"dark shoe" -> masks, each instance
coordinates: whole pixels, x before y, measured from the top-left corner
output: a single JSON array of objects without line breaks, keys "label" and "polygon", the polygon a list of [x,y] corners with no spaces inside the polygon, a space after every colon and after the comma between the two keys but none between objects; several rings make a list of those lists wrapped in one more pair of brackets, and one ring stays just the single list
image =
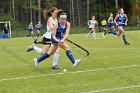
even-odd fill
[{"label": "dark shoe", "polygon": [[28,45],[27,52],[33,51],[31,50],[34,50],[33,46],[35,46],[35,44],[33,44],[29,46]]},{"label": "dark shoe", "polygon": [[52,69],[62,69],[57,65],[53,66],[52,65]]},{"label": "dark shoe", "polygon": [[126,42],[125,45],[129,45],[131,43]]}]

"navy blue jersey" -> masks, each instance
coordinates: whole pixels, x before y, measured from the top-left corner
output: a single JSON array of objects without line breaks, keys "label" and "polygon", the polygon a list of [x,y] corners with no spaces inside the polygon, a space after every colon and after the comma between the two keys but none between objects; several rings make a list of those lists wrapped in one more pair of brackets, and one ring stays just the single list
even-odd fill
[{"label": "navy blue jersey", "polygon": [[123,15],[119,14],[118,16],[118,20],[117,24],[118,22],[118,27],[123,27],[124,29],[126,19],[126,15],[124,13]]},{"label": "navy blue jersey", "polygon": [[66,22],[64,27],[63,28],[58,20],[58,26],[56,34],[56,38],[61,40],[62,39],[64,34],[66,32],[67,24],[66,26],[67,22]]},{"label": "navy blue jersey", "polygon": [[[114,26],[114,23],[112,23],[112,22],[114,22],[114,19],[110,17],[110,19],[109,22],[107,26],[108,28],[112,28]],[[111,23],[110,23],[111,22]]]},{"label": "navy blue jersey", "polygon": [[118,24],[125,24],[126,16],[125,14],[121,15],[119,13],[118,18]]},{"label": "navy blue jersey", "polygon": [[[64,27],[61,26],[60,22],[58,22],[58,27],[56,33],[56,37],[58,40],[62,40],[64,34],[65,34],[67,27],[67,22],[66,22]],[[51,39],[53,43],[59,43],[55,41],[51,35]]]},{"label": "navy blue jersey", "polygon": [[113,19],[114,18],[110,18],[109,22],[112,22],[110,23],[114,22]]},{"label": "navy blue jersey", "polygon": [[41,28],[41,24],[37,24],[36,27],[37,28]]}]

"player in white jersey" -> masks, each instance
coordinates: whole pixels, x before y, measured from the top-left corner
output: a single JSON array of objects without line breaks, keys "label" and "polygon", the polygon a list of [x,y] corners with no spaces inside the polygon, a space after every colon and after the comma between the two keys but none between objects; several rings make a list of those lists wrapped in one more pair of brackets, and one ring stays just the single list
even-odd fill
[{"label": "player in white jersey", "polygon": [[[42,49],[38,47],[34,44],[30,46],[27,48],[27,52],[32,51],[30,50],[34,50],[38,53],[42,55],[42,54],[46,53],[49,49],[52,42],[51,40],[51,36],[54,24],[57,23],[57,17],[58,9],[56,7],[52,7],[49,11],[45,10],[44,13],[44,17],[47,18],[48,18],[47,23],[47,31],[43,36],[42,42],[43,44],[43,48]],[[54,54],[53,59],[52,69],[59,69],[61,68],[57,65],[59,57],[59,53],[60,49],[58,48]]]},{"label": "player in white jersey", "polygon": [[93,34],[93,36],[96,41],[97,37],[96,39],[96,33],[95,26],[99,24],[98,23],[95,19],[95,16],[92,16],[91,21],[90,19],[87,23],[88,25],[90,30],[86,37],[87,40],[88,38],[89,37],[92,32]]}]

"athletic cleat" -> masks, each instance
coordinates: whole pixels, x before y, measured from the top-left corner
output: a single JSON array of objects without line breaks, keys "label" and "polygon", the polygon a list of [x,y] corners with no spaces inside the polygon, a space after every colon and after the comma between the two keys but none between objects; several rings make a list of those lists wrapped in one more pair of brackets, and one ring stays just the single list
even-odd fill
[{"label": "athletic cleat", "polygon": [[39,64],[40,63],[38,63],[36,58],[34,58],[34,64],[35,68],[38,68]]},{"label": "athletic cleat", "polygon": [[82,59],[77,59],[79,60],[75,60],[74,67],[77,67],[81,60]]},{"label": "athletic cleat", "polygon": [[131,43],[126,42],[125,45],[129,45]]},{"label": "athletic cleat", "polygon": [[117,37],[115,34],[114,37]]},{"label": "athletic cleat", "polygon": [[62,69],[57,65],[53,66],[52,65],[52,69]]},{"label": "athletic cleat", "polygon": [[35,49],[32,47],[36,45],[34,44],[30,45],[27,49],[27,52],[29,52]]}]

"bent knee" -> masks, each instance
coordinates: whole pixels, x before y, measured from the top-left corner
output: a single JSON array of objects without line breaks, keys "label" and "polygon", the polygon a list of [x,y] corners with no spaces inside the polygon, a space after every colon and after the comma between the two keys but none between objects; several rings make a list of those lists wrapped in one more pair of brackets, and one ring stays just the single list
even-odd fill
[{"label": "bent knee", "polygon": [[68,46],[67,45],[66,50],[70,50],[70,47]]},{"label": "bent knee", "polygon": [[55,52],[55,54],[59,54],[60,53],[60,49],[58,48]]}]

